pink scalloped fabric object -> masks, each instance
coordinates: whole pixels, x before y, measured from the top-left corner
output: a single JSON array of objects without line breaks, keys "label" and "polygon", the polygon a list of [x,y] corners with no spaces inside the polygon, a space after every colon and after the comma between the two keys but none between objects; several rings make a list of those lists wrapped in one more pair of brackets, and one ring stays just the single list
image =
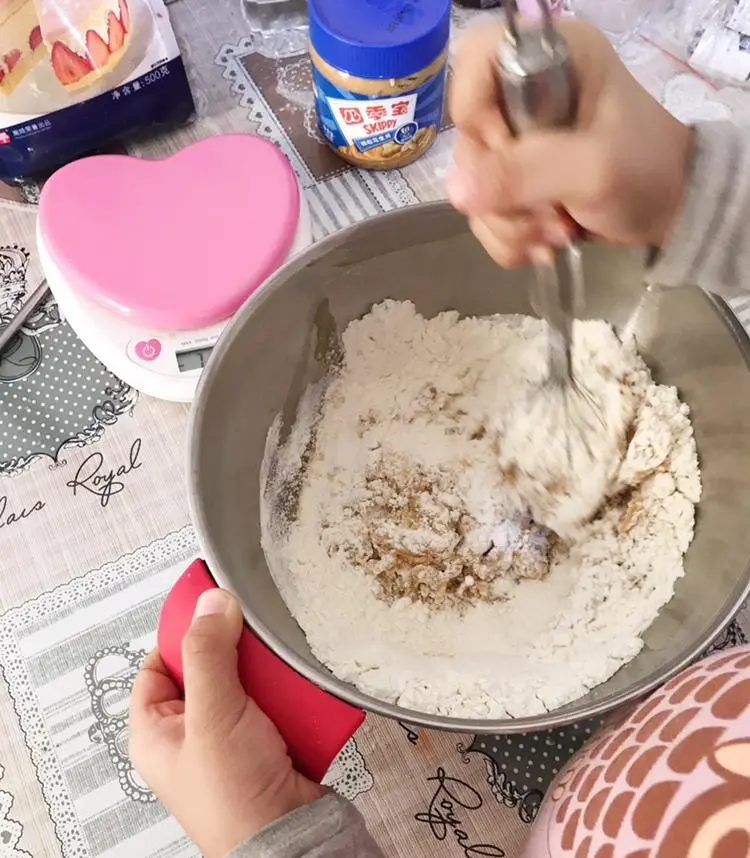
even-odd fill
[{"label": "pink scalloped fabric object", "polygon": [[228,319],[257,287],[285,261],[294,241],[300,214],[300,189],[290,163],[274,145],[252,134],[229,134],[201,140],[165,160],[149,160],[117,155],[92,156],[72,163],[57,171],[44,186],[40,201],[40,228],[47,250],[78,294],[138,324],[166,331],[195,330]]},{"label": "pink scalloped fabric object", "polygon": [[745,646],[713,656],[687,669],[591,740],[553,782],[527,842],[524,858],[750,858],[750,647]]}]

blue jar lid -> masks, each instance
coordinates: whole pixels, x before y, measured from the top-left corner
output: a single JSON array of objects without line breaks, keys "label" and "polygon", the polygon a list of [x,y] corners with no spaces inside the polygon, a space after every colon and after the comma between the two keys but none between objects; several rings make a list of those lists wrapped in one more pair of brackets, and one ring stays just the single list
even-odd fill
[{"label": "blue jar lid", "polygon": [[385,79],[405,77],[421,70],[434,61],[447,46],[450,28],[451,0],[308,0],[308,8],[311,43],[321,58],[334,67],[355,76],[370,79]]}]

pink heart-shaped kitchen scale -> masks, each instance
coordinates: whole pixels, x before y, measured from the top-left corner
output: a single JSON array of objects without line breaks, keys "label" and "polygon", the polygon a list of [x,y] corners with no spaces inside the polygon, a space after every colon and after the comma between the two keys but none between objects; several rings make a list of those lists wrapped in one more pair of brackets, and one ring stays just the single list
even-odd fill
[{"label": "pink heart-shaped kitchen scale", "polygon": [[168,159],[158,161],[118,155],[92,156],[60,168],[45,184],[40,201],[40,230],[47,248],[71,286],[83,296],[141,325],[169,331],[197,329],[220,322],[232,315],[252,292],[285,260],[292,246],[300,215],[300,190],[290,163],[273,144],[250,134],[231,134],[208,138],[185,148]]}]

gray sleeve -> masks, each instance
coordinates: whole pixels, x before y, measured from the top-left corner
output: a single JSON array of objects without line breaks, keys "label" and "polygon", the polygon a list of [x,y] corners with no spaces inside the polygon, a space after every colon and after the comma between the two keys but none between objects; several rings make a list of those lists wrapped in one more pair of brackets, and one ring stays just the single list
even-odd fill
[{"label": "gray sleeve", "polygon": [[692,284],[728,297],[750,292],[750,131],[724,122],[697,124],[690,174],[684,199],[676,222],[664,247],[658,255],[648,275],[649,282],[666,286]]},{"label": "gray sleeve", "polygon": [[235,848],[228,858],[383,858],[382,853],[368,832],[363,819],[351,803],[333,793],[298,809],[268,826],[251,839]]}]

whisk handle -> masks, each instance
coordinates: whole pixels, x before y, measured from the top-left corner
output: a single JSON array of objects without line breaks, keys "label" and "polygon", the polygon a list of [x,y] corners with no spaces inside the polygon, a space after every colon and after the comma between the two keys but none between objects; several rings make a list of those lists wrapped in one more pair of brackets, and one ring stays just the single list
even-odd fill
[{"label": "whisk handle", "polygon": [[[535,131],[570,127],[575,124],[578,110],[578,87],[571,56],[566,42],[555,25],[545,0],[538,0],[543,16],[541,21],[519,21],[517,0],[505,0],[507,30],[497,49],[498,78],[502,97],[501,106],[509,129],[516,136]],[[531,291],[532,306],[550,325],[550,376],[564,383],[572,378],[571,338],[573,320],[583,303],[583,278],[577,242],[570,241],[568,246],[557,252],[557,267],[537,266],[537,276]]]},{"label": "whisk handle", "polygon": [[575,123],[578,109],[578,88],[570,53],[566,42],[547,13],[541,21],[519,23],[516,17],[517,12],[516,3],[506,1],[508,24],[506,37],[501,40],[497,54],[499,82],[502,96],[502,106],[508,126],[516,136],[529,131],[569,127]]}]

